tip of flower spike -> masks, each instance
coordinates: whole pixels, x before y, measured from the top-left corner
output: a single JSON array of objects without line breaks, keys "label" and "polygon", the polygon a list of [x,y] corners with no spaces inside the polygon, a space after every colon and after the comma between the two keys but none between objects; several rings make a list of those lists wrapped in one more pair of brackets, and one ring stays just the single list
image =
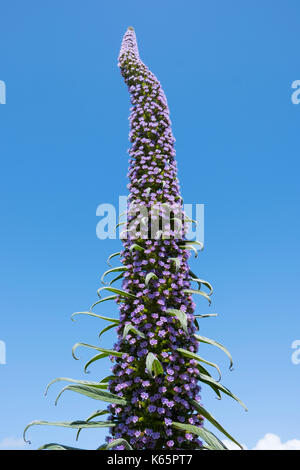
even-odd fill
[{"label": "tip of flower spike", "polygon": [[134,29],[131,25],[130,27],[129,25],[128,30],[134,31]]}]

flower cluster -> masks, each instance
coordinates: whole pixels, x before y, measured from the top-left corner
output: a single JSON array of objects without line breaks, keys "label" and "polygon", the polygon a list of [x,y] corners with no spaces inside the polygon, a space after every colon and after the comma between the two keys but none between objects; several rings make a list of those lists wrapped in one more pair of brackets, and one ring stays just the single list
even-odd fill
[{"label": "flower cluster", "polygon": [[[182,242],[183,238],[174,236],[174,227],[169,227],[168,237],[146,238],[137,230],[135,238],[131,237],[132,225],[136,230],[141,221],[133,216],[125,228],[128,234],[121,253],[123,265],[127,268],[123,277],[123,290],[131,294],[129,298],[118,298],[120,309],[120,322],[118,328],[118,341],[113,349],[122,353],[122,357],[111,357],[113,376],[109,382],[109,392],[126,399],[127,405],[113,404],[109,405],[110,417],[117,425],[111,429],[113,439],[125,438],[134,449],[197,449],[202,446],[197,436],[173,427],[172,422],[184,423],[201,426],[203,418],[194,411],[191,400],[200,400],[199,391],[197,361],[184,356],[177,349],[184,349],[193,353],[197,352],[197,341],[194,335],[196,329],[193,314],[195,306],[189,293],[184,291],[190,288],[188,260],[189,254]],[[130,119],[130,140],[132,145],[129,151],[130,158],[129,179],[129,202],[147,208],[151,214],[153,206],[161,204],[163,214],[164,207],[182,206],[175,157],[174,142],[166,97],[158,80],[140,60],[134,30],[130,27],[124,36],[119,57],[119,67],[130,92],[132,105]],[[159,374],[150,374],[145,362],[151,352],[163,367]],[[186,325],[182,324],[177,316],[171,314],[173,309],[185,314]],[[132,327],[124,337],[126,325]]]}]

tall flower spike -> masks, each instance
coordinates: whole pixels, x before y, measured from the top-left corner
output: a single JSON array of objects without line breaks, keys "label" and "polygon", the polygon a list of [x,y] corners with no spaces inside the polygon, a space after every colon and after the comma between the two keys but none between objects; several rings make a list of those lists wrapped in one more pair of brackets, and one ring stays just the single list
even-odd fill
[{"label": "tall flower spike", "polygon": [[[189,252],[182,245],[182,238],[175,239],[170,226],[168,239],[143,239],[136,230],[132,238],[130,228],[133,224],[130,215],[127,227],[128,238],[124,242],[122,261],[127,270],[124,276],[123,289],[134,296],[120,304],[120,324],[118,328],[118,342],[114,349],[122,352],[122,358],[117,358],[113,370],[116,379],[111,380],[109,390],[123,397],[129,403],[123,406],[111,405],[111,418],[121,421],[112,430],[112,436],[125,438],[135,449],[199,448],[201,444],[197,435],[188,434],[172,426],[173,422],[189,423],[200,427],[202,419],[190,403],[191,399],[198,401],[200,388],[197,382],[197,360],[186,357],[177,350],[182,349],[197,353],[197,340],[194,336],[195,328],[193,313],[194,305],[190,294],[184,291],[190,289],[189,270],[187,262]],[[130,138],[132,146],[129,152],[131,156],[129,174],[130,206],[146,207],[149,212],[160,203],[163,207],[181,204],[175,158],[174,141],[166,98],[159,82],[140,59],[134,30],[130,27],[124,36],[119,58],[120,69],[131,95]],[[147,364],[154,356],[162,371],[154,377],[149,375]],[[124,329],[130,324],[139,330],[140,334],[130,330],[123,336]],[[180,263],[179,269],[174,260]],[[139,249],[134,249],[134,245],[138,245]],[[151,281],[146,282],[151,274]]]},{"label": "tall flower spike", "polygon": [[[117,277],[98,290],[99,299],[88,312],[76,312],[73,316],[80,314],[90,315],[110,323],[98,336],[116,326],[118,338],[113,350],[78,342],[73,348],[73,356],[79,345],[94,349],[98,353],[88,361],[85,368],[99,360],[109,356],[112,362],[112,374],[99,382],[78,381],[71,379],[59,378],[50,383],[63,380],[74,383],[63,388],[58,397],[66,390],[71,390],[95,399],[110,403],[107,409],[95,412],[87,420],[58,423],[35,421],[27,426],[25,432],[32,424],[50,424],[78,429],[77,437],[83,428],[109,427],[111,435],[106,438],[107,443],[99,448],[132,449],[225,449],[224,444],[212,433],[203,427],[203,419],[207,420],[235,444],[240,445],[200,404],[200,383],[207,384],[221,399],[221,392],[231,397],[244,406],[242,402],[208,372],[203,365],[213,367],[219,372],[218,366],[197,355],[198,343],[211,344],[221,349],[232,359],[227,349],[218,342],[196,334],[199,318],[214,315],[195,315],[192,293],[199,294],[210,302],[212,289],[209,283],[198,278],[188,267],[189,250],[196,242],[186,241],[186,225],[177,177],[174,143],[166,98],[158,80],[140,59],[134,30],[130,26],[124,36],[119,57],[119,66],[131,96],[130,135],[129,201],[123,241],[123,250],[110,256],[109,260],[118,255],[122,258],[122,266],[110,269],[103,274],[102,281],[109,273],[117,273]],[[100,303],[112,299],[116,300],[120,312],[119,319],[106,317],[92,312],[93,308]],[[72,449],[60,444],[46,444],[42,449]],[[122,278],[122,288],[116,288],[111,285]],[[108,414],[108,421],[94,421],[100,416]],[[115,294],[101,298],[102,290]],[[196,282],[197,288],[191,288],[191,282]],[[202,291],[203,285],[207,288],[206,292]]]}]

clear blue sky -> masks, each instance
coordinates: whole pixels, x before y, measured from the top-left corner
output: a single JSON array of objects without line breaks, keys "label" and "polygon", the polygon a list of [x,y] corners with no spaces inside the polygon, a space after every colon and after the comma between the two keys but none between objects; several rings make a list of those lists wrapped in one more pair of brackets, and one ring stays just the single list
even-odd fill
[{"label": "clear blue sky", "polygon": [[[96,238],[96,207],[103,202],[116,204],[119,194],[126,195],[129,97],[117,67],[117,59],[123,33],[130,24],[135,27],[142,59],[160,79],[168,99],[175,137],[180,181],[185,203],[205,203],[205,250],[193,264],[194,271],[213,284],[215,291],[211,312],[219,312],[219,318],[202,320],[202,334],[217,339],[228,346],[235,358],[235,370],[229,373],[223,353],[203,347],[203,356],[218,361],[224,371],[223,382],[246,402],[250,411],[246,414],[238,404],[225,398],[219,403],[205,387],[202,393],[203,403],[239,440],[251,448],[267,431],[276,434],[283,440],[300,439],[299,420],[300,367],[291,363],[291,342],[300,338],[299,305],[299,151],[300,107],[291,103],[291,83],[300,78],[299,45],[299,25],[300,5],[298,1],[247,0],[139,1],[54,0],[50,2],[1,0],[0,77],[7,85],[7,104],[0,107],[1,157],[0,194],[1,215],[0,310],[0,339],[7,344],[7,365],[0,365],[0,442],[7,438],[19,439],[25,424],[34,419],[56,420],[85,418],[102,404],[67,391],[55,409],[54,399],[60,387],[54,385],[47,398],[43,396],[44,386],[57,376],[84,378],[82,366],[91,353],[81,350],[78,363],[71,358],[71,347],[77,340],[97,344],[97,333],[103,324],[94,319],[83,318],[74,323],[69,319],[72,312],[86,309],[95,301],[101,273],[106,269],[106,257],[120,247],[119,240],[101,241]],[[46,442],[74,443],[74,431],[39,427],[29,432],[34,448]],[[79,445],[92,448],[103,441],[104,432],[83,431]],[[109,363],[93,366],[89,379],[96,380],[108,374]],[[111,346],[114,338],[108,333],[101,344]],[[198,312],[209,312],[206,304],[198,301]],[[107,313],[115,311],[114,304],[101,309]]]}]

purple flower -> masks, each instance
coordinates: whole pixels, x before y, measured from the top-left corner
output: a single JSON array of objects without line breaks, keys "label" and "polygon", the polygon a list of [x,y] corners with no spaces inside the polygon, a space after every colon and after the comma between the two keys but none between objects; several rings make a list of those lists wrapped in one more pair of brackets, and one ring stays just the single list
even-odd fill
[{"label": "purple flower", "polygon": [[167,426],[171,426],[172,424],[172,420],[168,418],[165,418],[164,421],[166,425]]}]

